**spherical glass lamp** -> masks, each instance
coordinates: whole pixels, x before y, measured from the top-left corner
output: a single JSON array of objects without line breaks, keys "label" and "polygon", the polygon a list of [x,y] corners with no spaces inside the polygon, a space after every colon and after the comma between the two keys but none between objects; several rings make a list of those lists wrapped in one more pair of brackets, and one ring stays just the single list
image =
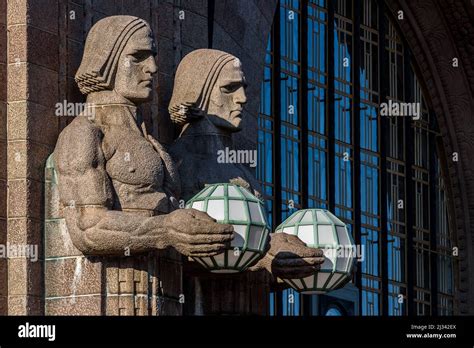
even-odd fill
[{"label": "spherical glass lamp", "polygon": [[351,235],[347,229],[346,225],[328,210],[320,209],[304,209],[294,213],[276,228],[275,233],[284,233],[295,235],[301,240],[306,243],[308,247],[320,248],[324,251],[325,260],[320,269],[310,276],[300,279],[284,279],[284,281],[294,289],[304,294],[323,294],[339,288],[345,285],[350,279],[355,257],[355,245]]},{"label": "spherical glass lamp", "polygon": [[231,224],[234,228],[234,238],[229,249],[222,253],[212,257],[193,257],[193,259],[212,272],[217,273],[234,273],[243,271],[254,261],[262,256],[264,252],[270,230],[266,219],[264,206],[262,202],[245,188],[236,184],[224,183],[208,185],[194,197],[187,202],[186,208],[193,208],[205,212],[220,223]]}]

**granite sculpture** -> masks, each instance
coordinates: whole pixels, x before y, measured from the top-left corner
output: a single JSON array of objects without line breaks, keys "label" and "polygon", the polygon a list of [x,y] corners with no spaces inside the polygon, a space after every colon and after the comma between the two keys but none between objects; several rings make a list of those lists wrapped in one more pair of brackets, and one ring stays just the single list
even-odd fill
[{"label": "granite sculpture", "polygon": [[[248,101],[245,92],[246,82],[239,59],[228,53],[212,49],[198,49],[185,56],[177,68],[173,93],[169,107],[170,116],[173,122],[182,127],[181,134],[171,148],[172,157],[178,165],[182,189],[182,199],[187,200],[204,188],[205,184],[232,182],[247,188],[259,196],[259,184],[247,163],[220,163],[217,156],[224,151],[236,151],[233,141],[232,134],[240,131],[244,105]],[[284,234],[272,234],[269,241],[266,254],[255,264],[251,267],[250,271],[265,270],[277,278],[300,278],[311,275],[320,266],[324,259],[322,250],[308,247],[295,236]]]},{"label": "granite sculpture", "polygon": [[180,179],[175,165],[164,147],[148,133],[137,108],[140,104],[149,100],[152,95],[153,76],[158,69],[155,62],[156,48],[150,27],[144,20],[131,16],[111,16],[98,21],[92,28],[87,37],[82,61],[75,78],[81,92],[87,96],[87,109],[77,117],[61,132],[54,153],[54,160],[57,169],[60,202],[72,242],[84,255],[129,255],[172,247],[185,256],[207,256],[219,254],[232,241],[233,227],[217,223],[206,214],[192,209],[177,209],[176,197],[180,197]]}]

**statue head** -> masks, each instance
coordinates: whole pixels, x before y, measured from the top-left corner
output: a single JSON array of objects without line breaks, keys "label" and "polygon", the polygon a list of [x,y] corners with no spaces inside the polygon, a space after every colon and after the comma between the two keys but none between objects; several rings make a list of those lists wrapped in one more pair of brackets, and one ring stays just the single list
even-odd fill
[{"label": "statue head", "polygon": [[177,68],[173,93],[169,107],[171,120],[178,125],[183,125],[204,116],[208,118],[214,125],[232,132],[241,130],[241,118],[243,106],[247,102],[245,91],[246,83],[239,59],[232,55],[218,50],[208,49],[197,49],[184,57]]},{"label": "statue head", "polygon": [[147,22],[139,18],[131,16],[111,16],[100,20],[90,30],[86,40],[82,62],[76,74],[75,79],[82,93],[88,95],[95,92],[110,90],[129,101],[136,104],[149,100],[152,95],[152,76],[157,70],[155,59],[156,48],[151,29]]}]

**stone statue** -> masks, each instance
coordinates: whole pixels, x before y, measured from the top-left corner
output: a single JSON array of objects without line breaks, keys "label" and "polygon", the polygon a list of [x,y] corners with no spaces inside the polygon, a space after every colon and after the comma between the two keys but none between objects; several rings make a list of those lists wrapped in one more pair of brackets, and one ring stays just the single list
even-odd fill
[{"label": "stone statue", "polygon": [[[222,151],[235,150],[231,134],[241,130],[241,121],[243,106],[247,101],[245,91],[246,83],[239,59],[227,53],[211,49],[199,49],[190,53],[181,60],[176,73],[174,89],[169,108],[170,116],[173,122],[183,127],[179,137],[172,146],[171,153],[179,167],[179,171],[182,184],[182,198],[189,199],[202,189],[205,184],[228,182],[237,183],[246,187],[258,195],[258,183],[248,165],[240,163],[219,163],[218,154]],[[285,278],[300,278],[311,275],[324,260],[322,250],[308,247],[295,236],[283,234],[272,234],[266,255],[250,268],[250,271],[264,270],[276,277]]]},{"label": "stone statue", "polygon": [[176,209],[176,199],[180,194],[180,180],[177,170],[165,148],[147,132],[137,107],[141,103],[148,101],[151,97],[153,76],[158,69],[155,62],[156,48],[150,27],[144,20],[130,16],[111,16],[98,21],[89,32],[82,61],[75,78],[82,93],[87,95],[88,109],[72,121],[61,133],[54,152],[54,160],[58,173],[60,203],[62,204],[68,230],[74,245],[86,255],[122,255],[127,251],[131,254],[164,249],[171,247],[186,256],[207,256],[219,254],[232,241],[233,227],[217,223],[206,214],[192,209]]}]

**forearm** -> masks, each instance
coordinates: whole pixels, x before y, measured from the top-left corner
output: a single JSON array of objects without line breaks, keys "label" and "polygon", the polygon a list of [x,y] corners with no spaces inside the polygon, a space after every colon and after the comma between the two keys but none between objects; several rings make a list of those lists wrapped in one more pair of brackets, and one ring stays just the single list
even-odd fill
[{"label": "forearm", "polygon": [[154,250],[167,248],[169,244],[166,238],[166,233],[163,223],[164,215],[160,216],[144,217],[133,213],[118,211],[107,210],[104,208],[95,209],[91,208],[77,208],[72,210],[67,209],[66,216],[66,220],[74,245],[85,254],[90,255],[126,255]]}]

